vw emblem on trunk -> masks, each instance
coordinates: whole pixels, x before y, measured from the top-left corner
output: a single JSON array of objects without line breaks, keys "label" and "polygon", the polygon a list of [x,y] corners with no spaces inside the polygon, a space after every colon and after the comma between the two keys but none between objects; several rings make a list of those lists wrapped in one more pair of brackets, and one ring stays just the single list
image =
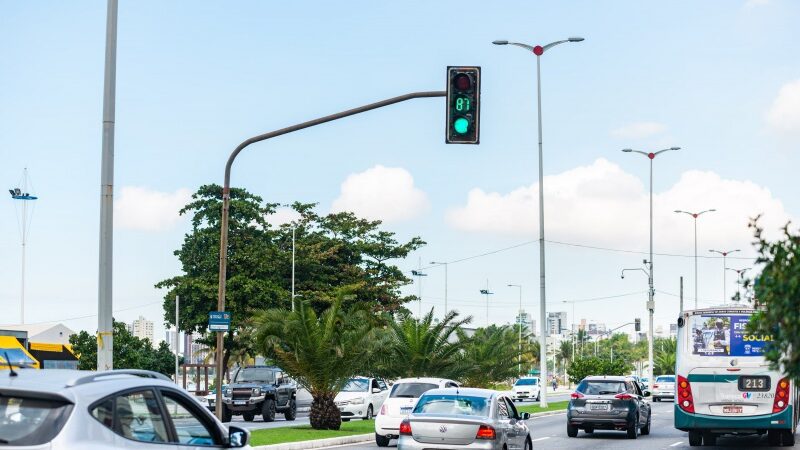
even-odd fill
[{"label": "vw emblem on trunk", "polygon": [[439,427],[439,431],[442,433],[446,433],[447,431],[447,427],[443,425]]}]

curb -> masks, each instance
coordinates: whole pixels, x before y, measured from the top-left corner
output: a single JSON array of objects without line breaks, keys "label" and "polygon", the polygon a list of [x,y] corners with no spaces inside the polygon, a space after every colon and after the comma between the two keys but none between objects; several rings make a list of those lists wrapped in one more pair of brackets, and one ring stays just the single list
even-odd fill
[{"label": "curb", "polygon": [[368,442],[374,439],[374,433],[369,434],[364,434],[341,437],[302,441],[253,447],[253,450],[296,450],[315,449],[333,446]]},{"label": "curb", "polygon": [[549,416],[564,414],[568,411],[565,409],[561,410],[547,411],[538,413],[534,413],[530,415],[530,418],[544,417]]}]

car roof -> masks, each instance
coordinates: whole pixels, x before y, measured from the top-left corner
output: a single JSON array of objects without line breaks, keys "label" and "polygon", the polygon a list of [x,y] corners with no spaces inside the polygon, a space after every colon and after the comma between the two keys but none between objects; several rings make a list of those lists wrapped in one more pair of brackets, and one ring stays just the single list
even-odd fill
[{"label": "car roof", "polygon": [[589,381],[631,381],[632,378],[625,376],[589,376],[583,379]]},{"label": "car roof", "polygon": [[424,396],[431,395],[453,395],[466,396],[490,398],[501,393],[495,390],[476,388],[438,388],[427,391],[423,394]]},{"label": "car roof", "polygon": [[394,381],[393,384],[410,383],[422,383],[443,384],[448,382],[452,382],[458,384],[455,380],[441,378],[427,377],[418,377],[416,378],[405,378]]}]

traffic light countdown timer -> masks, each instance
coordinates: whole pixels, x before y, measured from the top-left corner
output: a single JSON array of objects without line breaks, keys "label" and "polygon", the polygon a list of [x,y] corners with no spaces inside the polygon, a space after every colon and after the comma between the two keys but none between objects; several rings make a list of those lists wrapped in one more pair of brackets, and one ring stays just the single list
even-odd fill
[{"label": "traffic light countdown timer", "polygon": [[446,144],[479,144],[480,111],[480,67],[470,66],[447,66],[447,112]]}]

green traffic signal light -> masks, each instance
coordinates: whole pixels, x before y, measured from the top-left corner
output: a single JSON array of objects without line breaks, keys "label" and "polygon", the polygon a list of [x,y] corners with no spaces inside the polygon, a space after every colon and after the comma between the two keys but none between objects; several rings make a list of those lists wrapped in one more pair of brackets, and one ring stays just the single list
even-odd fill
[{"label": "green traffic signal light", "polygon": [[461,134],[465,134],[468,132],[469,128],[469,122],[466,118],[460,117],[454,121],[454,129],[457,133]]}]

